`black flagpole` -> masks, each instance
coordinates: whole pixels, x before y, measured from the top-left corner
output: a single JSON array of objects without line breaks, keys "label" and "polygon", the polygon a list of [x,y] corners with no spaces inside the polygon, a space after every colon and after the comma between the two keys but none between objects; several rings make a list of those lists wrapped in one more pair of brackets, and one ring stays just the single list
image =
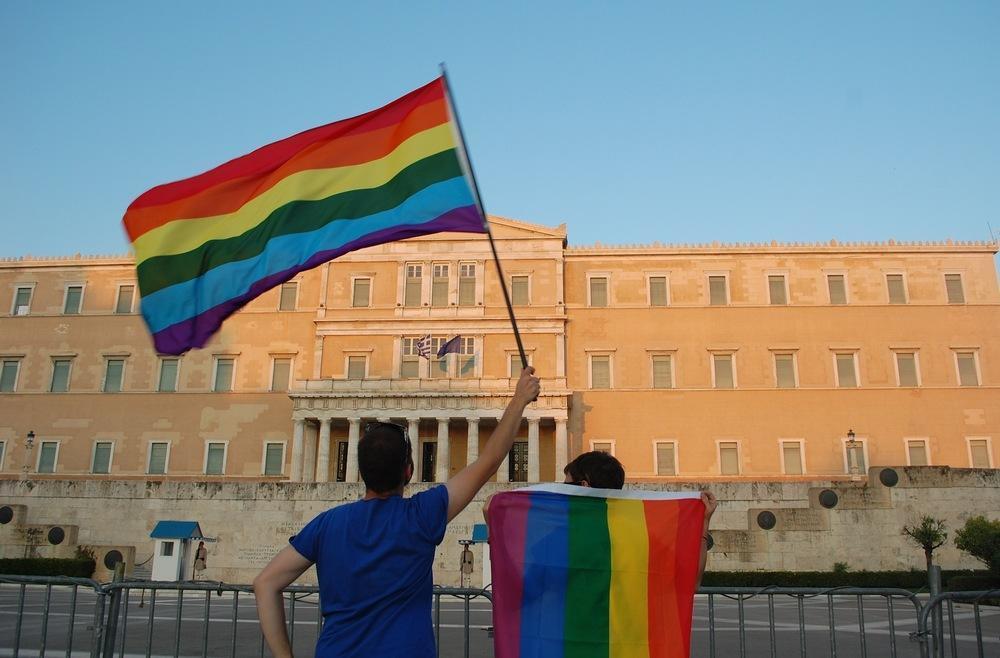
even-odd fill
[{"label": "black flagpole", "polygon": [[490,245],[500,280],[501,287],[509,315],[522,364],[522,368],[526,369],[529,365],[518,328],[504,274],[482,200],[474,170],[465,145],[464,134],[458,112],[451,93],[451,88],[445,64],[441,62],[440,67],[444,83],[448,104],[457,128],[462,159],[472,184],[475,201],[481,216]]}]

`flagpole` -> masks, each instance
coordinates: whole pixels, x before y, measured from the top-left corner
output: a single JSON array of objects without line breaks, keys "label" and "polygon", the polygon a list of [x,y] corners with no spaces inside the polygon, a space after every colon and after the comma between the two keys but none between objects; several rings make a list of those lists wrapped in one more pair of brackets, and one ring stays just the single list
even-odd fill
[{"label": "flagpole", "polygon": [[457,128],[462,153],[472,185],[476,204],[481,216],[497,269],[504,298],[513,330],[523,369],[528,368],[528,362],[522,340],[519,332],[506,281],[480,192],[474,169],[465,144],[464,134],[456,105],[452,96],[450,82],[445,65],[442,61],[440,68],[444,82],[447,100]]}]

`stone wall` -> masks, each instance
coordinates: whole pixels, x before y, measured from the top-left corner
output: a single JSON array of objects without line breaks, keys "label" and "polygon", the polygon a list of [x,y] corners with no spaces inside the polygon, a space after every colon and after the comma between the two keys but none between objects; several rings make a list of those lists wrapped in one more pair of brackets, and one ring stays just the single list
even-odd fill
[{"label": "stone wall", "polygon": [[[709,561],[709,570],[830,570],[836,562],[845,562],[853,570],[923,568],[923,552],[901,535],[901,528],[927,514],[945,520],[950,532],[949,541],[936,555],[944,568],[978,568],[979,564],[953,547],[954,532],[972,515],[1000,516],[1000,470],[954,469],[946,467],[876,467],[862,481],[756,482],[716,482],[711,485],[721,501],[712,532],[715,542]],[[0,479],[0,507],[10,507],[10,521],[0,525],[0,557],[21,557],[25,552],[25,528],[38,527],[36,554],[43,556],[71,556],[77,544],[97,548],[99,562],[105,547],[121,550],[130,569],[142,576],[154,546],[148,534],[159,520],[193,520],[219,542],[209,545],[208,579],[247,583],[307,520],[326,508],[354,500],[363,494],[360,484],[259,483],[109,480],[46,480]],[[482,522],[481,509],[485,496],[514,485],[490,485],[450,526],[435,560],[435,582],[442,584],[459,584],[460,539],[470,538],[473,524]],[[669,485],[635,484],[634,488],[682,490],[698,488],[693,484],[676,483]],[[56,547],[46,541],[50,526],[64,527],[65,540]],[[482,546],[474,549],[476,569],[470,583],[481,584]],[[313,583],[315,576],[311,570],[302,580]]]}]

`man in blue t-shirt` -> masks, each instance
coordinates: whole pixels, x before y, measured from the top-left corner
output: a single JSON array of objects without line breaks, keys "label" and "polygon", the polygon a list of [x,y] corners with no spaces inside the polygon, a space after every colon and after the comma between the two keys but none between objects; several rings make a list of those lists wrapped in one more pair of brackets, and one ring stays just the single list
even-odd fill
[{"label": "man in blue t-shirt", "polygon": [[432,567],[436,547],[443,539],[447,523],[462,511],[498,468],[511,449],[525,407],[539,395],[539,381],[531,367],[523,370],[510,403],[478,459],[443,484],[405,499],[401,494],[413,475],[412,448],[404,427],[385,422],[369,425],[358,445],[358,466],[366,488],[364,499],[327,510],[310,521],[253,581],[261,629],[274,657],[291,657],[281,591],[316,563],[324,625],[317,646],[315,656],[374,658],[405,656],[409,658],[436,657],[431,614],[432,592]]}]

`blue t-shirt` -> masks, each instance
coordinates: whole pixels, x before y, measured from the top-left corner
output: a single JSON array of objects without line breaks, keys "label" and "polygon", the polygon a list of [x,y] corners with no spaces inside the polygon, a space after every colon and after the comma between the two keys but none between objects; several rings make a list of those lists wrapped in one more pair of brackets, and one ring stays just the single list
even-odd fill
[{"label": "blue t-shirt", "polygon": [[327,510],[310,521],[290,543],[305,558],[316,563],[324,625],[317,644],[316,656],[342,658],[351,657],[376,658],[401,656],[420,658],[436,656],[432,622],[432,568],[436,547],[443,539],[447,523],[448,494],[445,486],[440,485],[408,498],[396,496],[385,499],[361,500]]}]

